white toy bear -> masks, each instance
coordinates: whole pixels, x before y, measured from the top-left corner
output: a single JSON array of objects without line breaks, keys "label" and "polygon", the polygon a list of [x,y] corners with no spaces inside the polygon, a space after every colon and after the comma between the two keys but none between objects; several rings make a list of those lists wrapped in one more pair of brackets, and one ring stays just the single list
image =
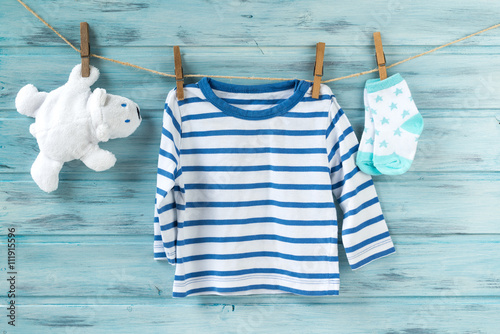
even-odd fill
[{"label": "white toy bear", "polygon": [[35,118],[35,122],[30,127],[30,132],[37,140],[40,152],[31,168],[31,174],[38,187],[47,192],[51,192],[57,189],[59,180],[59,173],[64,163],[79,158],[88,167],[96,171],[106,170],[114,166],[116,159],[112,153],[102,149],[98,146],[98,142],[105,142],[110,139],[127,137],[133,133],[141,123],[140,109],[136,103],[124,97],[108,94],[104,89],[96,88],[92,93],[90,86],[96,82],[99,76],[99,70],[91,65],[89,77],[81,77],[81,65],[77,65],[73,69],[67,82],[62,86],[50,92],[39,92],[36,87],[30,84],[24,86],[18,93],[15,101],[17,112]]}]

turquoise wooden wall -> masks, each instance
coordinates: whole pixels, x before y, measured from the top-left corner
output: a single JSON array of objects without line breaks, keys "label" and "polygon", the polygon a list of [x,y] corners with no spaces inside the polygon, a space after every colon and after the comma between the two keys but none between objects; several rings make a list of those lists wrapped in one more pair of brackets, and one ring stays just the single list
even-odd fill
[{"label": "turquoise wooden wall", "polygon": [[[354,273],[347,267],[345,254],[341,254],[341,291],[338,297],[302,297],[293,295],[228,297],[204,296],[175,299],[171,297],[174,267],[152,260],[153,210],[157,158],[163,103],[168,91],[174,87],[174,80],[91,58],[102,74],[95,87],[107,88],[108,92],[129,97],[141,106],[145,120],[130,138],[109,141],[101,146],[114,152],[119,160],[113,169],[98,173],[88,170],[79,160],[64,165],[59,190],[51,194],[42,193],[30,178],[29,170],[39,148],[27,129],[33,120],[16,113],[13,101],[18,90],[29,82],[48,92],[64,83],[72,67],[80,61],[79,56],[14,0],[0,0],[0,24],[0,286],[1,302],[0,333],[406,333],[500,333],[500,144],[500,28],[389,70],[389,75],[399,72],[406,78],[426,124],[411,171],[401,176],[374,178],[397,252]],[[56,1],[26,0],[29,5],[78,47],[80,21],[90,22],[92,52],[173,74],[173,45],[181,45],[185,73],[279,77],[311,79],[316,42],[326,42],[325,79],[375,68],[372,31],[381,31],[388,64],[498,23],[500,2],[487,0],[467,1],[445,0],[440,1],[378,0],[346,1],[161,1],[157,0],[115,1]],[[363,127],[362,87],[374,74],[329,84],[352,123],[359,138]],[[7,227],[16,227],[17,237],[16,328],[7,325]],[[252,81],[220,79],[227,82],[256,84]]]}]

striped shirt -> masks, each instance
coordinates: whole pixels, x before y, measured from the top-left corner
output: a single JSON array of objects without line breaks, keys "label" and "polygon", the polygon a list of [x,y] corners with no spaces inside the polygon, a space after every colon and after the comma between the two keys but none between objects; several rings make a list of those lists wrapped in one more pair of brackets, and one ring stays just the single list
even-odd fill
[{"label": "striped shirt", "polygon": [[311,98],[312,84],[301,79],[276,83],[252,85],[229,84],[205,77],[195,84],[185,85],[185,100],[177,101],[175,88],[169,92],[165,105],[158,163],[154,224],[154,259],[167,261],[175,267],[173,297],[210,294],[233,295],[288,293],[303,295],[339,295],[338,225],[334,197],[343,213],[343,222],[340,236],[352,269],[357,269],[376,259],[395,252],[371,176],[360,171],[355,163],[358,141],[348,120],[329,87],[321,84],[319,100]]}]

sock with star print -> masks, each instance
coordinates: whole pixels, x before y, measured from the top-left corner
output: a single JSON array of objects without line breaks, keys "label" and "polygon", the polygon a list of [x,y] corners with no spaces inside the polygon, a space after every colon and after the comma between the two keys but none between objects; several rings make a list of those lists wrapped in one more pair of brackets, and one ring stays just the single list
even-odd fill
[{"label": "sock with star print", "polygon": [[418,110],[414,102],[407,84],[399,73],[381,81],[377,79],[371,80],[366,84],[367,98],[372,114],[374,131],[375,133],[373,147],[373,163],[376,169],[383,174],[390,175],[397,175],[405,173],[410,167],[412,163],[416,152],[418,140],[423,129],[423,119]]},{"label": "sock with star print", "polygon": [[[381,174],[375,167],[373,163],[374,141],[375,137],[374,120],[372,116],[372,110],[368,102],[367,91],[365,85],[364,91],[364,95],[365,117],[364,129],[357,154],[356,155],[356,164],[361,171],[367,174],[372,175],[379,175]],[[376,80],[377,79],[371,79],[366,82],[367,84]]]}]

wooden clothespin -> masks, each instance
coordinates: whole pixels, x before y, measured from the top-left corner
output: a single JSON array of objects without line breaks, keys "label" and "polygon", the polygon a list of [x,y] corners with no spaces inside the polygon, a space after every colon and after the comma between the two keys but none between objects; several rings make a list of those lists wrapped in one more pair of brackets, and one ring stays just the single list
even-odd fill
[{"label": "wooden clothespin", "polygon": [[319,93],[320,89],[321,79],[323,75],[325,45],[326,44],[322,42],[318,42],[316,46],[316,57],[313,74],[314,75],[314,79],[312,91],[312,98],[317,99],[319,98]]},{"label": "wooden clothespin", "polygon": [[384,54],[382,43],[381,36],[380,32],[374,32],[373,34],[375,46],[376,53],[376,57],[379,73],[380,79],[381,81],[387,78],[386,62],[385,53]]},{"label": "wooden clothespin", "polygon": [[80,50],[81,54],[81,71],[82,77],[89,77],[90,73],[90,54],[89,31],[89,26],[87,22],[81,22],[80,24],[81,46]]},{"label": "wooden clothespin", "polygon": [[177,95],[178,100],[183,100],[184,98],[184,93],[183,89],[184,83],[183,70],[181,56],[179,46],[174,46],[174,55],[175,75],[176,79]]}]

